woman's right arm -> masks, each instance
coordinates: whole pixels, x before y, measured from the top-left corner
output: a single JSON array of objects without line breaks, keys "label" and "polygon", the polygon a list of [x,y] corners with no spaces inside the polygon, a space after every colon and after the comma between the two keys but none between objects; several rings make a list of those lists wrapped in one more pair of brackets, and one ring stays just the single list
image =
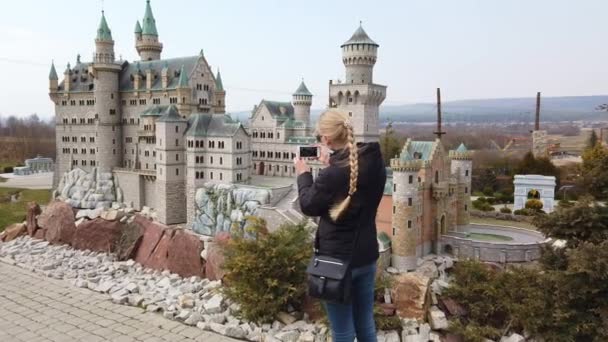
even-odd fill
[{"label": "woman's right arm", "polygon": [[311,172],[305,172],[299,175],[297,179],[299,196],[298,197],[302,213],[308,216],[320,216],[327,213],[333,204],[332,200],[333,200],[335,189],[334,187],[336,182],[331,180],[331,168],[321,169],[314,182]]}]

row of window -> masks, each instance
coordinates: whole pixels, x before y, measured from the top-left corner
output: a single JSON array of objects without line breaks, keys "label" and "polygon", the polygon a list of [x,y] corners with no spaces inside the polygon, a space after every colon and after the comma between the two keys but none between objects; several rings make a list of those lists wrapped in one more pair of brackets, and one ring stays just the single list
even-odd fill
[{"label": "row of window", "polygon": [[[187,143],[187,147],[190,148],[204,148],[205,144],[203,140],[188,140]],[[207,143],[207,147],[210,148],[216,148],[216,141],[217,143],[217,148],[220,149],[224,149],[225,147],[225,142],[223,141],[219,141],[209,140]],[[235,145],[236,149],[239,150],[243,148],[243,143],[239,141],[237,141]],[[178,126],[176,126],[176,131],[177,133]]]},{"label": "row of window", "polygon": [[[70,151],[70,148],[63,148],[62,151],[63,154],[69,154],[70,152],[73,154],[77,154],[79,153],[77,148],[72,148]],[[98,149],[92,148],[89,149],[89,154],[90,154],[94,155]],[[85,148],[81,148],[80,151],[81,154],[87,154],[87,149]]]},{"label": "row of window", "polygon": [[295,153],[284,152],[262,151],[252,151],[252,156],[255,158],[259,157],[259,158],[280,159],[290,160],[296,157]]},{"label": "row of window", "polygon": [[[78,154],[78,149],[76,148],[71,148],[73,149],[67,148],[62,148],[62,153],[65,154],[70,154],[70,153],[74,154]],[[89,154],[93,155],[96,153],[96,149],[92,148],[90,149],[89,150]],[[81,154],[87,154],[87,149],[85,148],[83,148],[79,151],[81,151]]]},{"label": "row of window", "polygon": [[[266,138],[270,139],[274,139],[274,132],[261,132],[253,131],[252,134],[252,138],[257,138],[266,139]],[[280,132],[276,132],[276,139],[280,139]]]},{"label": "row of window", "polygon": [[[195,174],[195,179],[205,179],[205,171],[196,171]],[[236,181],[242,181],[243,177],[242,178],[242,173],[236,173]],[[214,179],[214,173],[213,171],[209,171],[208,177],[212,180]],[[221,172],[219,172],[219,179],[220,181],[223,180],[223,173]]]},{"label": "row of window", "polygon": [[94,124],[96,118],[97,120],[98,116],[99,115],[95,115],[95,118],[82,118],[76,119],[78,118],[72,118],[71,121],[67,118],[63,118],[62,120],[63,124]]},{"label": "row of window", "polygon": [[209,91],[210,89],[209,85],[207,84],[204,85],[200,84],[196,84],[196,90],[200,90]]},{"label": "row of window", "polygon": [[[72,142],[77,143],[78,141],[78,137],[72,136],[73,137],[66,136],[62,136],[62,142]],[[85,137],[80,137],[80,141],[81,143],[85,143],[87,142],[87,138]],[[95,143],[95,137],[89,137],[89,142],[91,143]]]},{"label": "row of window", "polygon": [[[75,166],[79,165],[79,161],[81,166],[87,166],[87,162],[87,160],[72,160],[72,165]],[[88,163],[91,166],[96,166],[96,161],[94,160],[90,160]]]},{"label": "row of window", "polygon": [[[95,105],[95,100],[93,99],[86,99],[88,100],[82,99],[84,100],[77,100],[79,101],[73,100],[69,100],[69,105],[72,106],[76,106],[77,104],[80,106],[91,106]],[[68,104],[68,100],[62,100],[61,102],[61,106],[67,106]]]}]

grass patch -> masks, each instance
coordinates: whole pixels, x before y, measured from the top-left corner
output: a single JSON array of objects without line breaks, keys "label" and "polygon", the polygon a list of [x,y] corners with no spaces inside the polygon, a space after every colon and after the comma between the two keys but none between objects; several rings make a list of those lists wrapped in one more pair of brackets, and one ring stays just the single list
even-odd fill
[{"label": "grass patch", "polygon": [[501,220],[493,218],[482,218],[470,216],[470,223],[481,224],[491,225],[508,226],[533,230],[538,230],[533,224],[526,222],[520,222],[508,220]]},{"label": "grass patch", "polygon": [[[34,201],[42,205],[49,202],[51,195],[51,190],[37,190],[14,188],[0,188],[0,232],[4,230],[9,225],[14,223],[23,222],[25,219],[27,211],[27,203],[33,201]],[[15,202],[10,202],[11,194],[21,193],[19,199]]]},{"label": "grass patch", "polygon": [[480,233],[471,233],[467,235],[467,237],[473,240],[482,241],[511,241],[514,239],[513,238],[506,236],[494,234]]}]

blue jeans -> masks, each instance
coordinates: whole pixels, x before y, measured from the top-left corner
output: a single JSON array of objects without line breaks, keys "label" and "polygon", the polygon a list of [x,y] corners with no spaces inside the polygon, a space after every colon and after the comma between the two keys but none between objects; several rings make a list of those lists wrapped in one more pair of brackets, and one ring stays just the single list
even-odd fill
[{"label": "blue jeans", "polygon": [[377,342],[375,325],[373,312],[376,264],[373,264],[352,269],[352,300],[351,304],[337,304],[326,302],[324,303],[331,326],[333,342],[353,342],[356,334],[358,342]]}]

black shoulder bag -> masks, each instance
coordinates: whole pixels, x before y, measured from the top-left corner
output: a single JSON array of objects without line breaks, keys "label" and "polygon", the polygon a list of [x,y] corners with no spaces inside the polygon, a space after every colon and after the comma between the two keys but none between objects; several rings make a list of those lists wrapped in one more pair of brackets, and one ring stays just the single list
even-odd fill
[{"label": "black shoulder bag", "polygon": [[[320,227],[318,227],[316,232],[315,239],[314,254],[308,266],[306,271],[308,275],[308,292],[309,296],[333,303],[342,304],[347,304],[351,302],[351,288],[352,284],[351,275],[351,262],[353,257],[352,253],[350,260],[346,261],[337,258],[319,254],[319,231]],[[360,229],[358,228],[355,233],[355,237],[352,250],[354,254],[357,243],[359,237]]]}]

